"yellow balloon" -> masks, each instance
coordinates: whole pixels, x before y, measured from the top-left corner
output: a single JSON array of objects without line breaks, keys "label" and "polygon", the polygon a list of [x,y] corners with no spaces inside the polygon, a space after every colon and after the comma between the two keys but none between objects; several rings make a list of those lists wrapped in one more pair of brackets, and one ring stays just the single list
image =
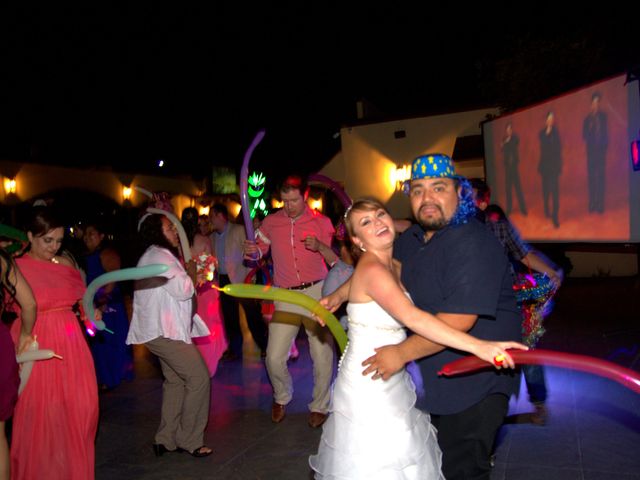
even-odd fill
[{"label": "yellow balloon", "polygon": [[344,351],[347,343],[347,336],[344,330],[334,315],[323,307],[318,301],[302,293],[280,288],[268,286],[251,284],[229,284],[219,290],[229,295],[244,298],[255,298],[259,299],[280,301],[294,304],[302,307],[308,310],[313,314],[322,319],[333,335],[341,351]]}]

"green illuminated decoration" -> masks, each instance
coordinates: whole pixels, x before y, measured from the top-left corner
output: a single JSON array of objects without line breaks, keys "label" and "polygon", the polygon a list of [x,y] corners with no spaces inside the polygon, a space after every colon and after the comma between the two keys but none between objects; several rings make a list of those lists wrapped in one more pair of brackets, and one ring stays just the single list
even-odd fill
[{"label": "green illuminated decoration", "polygon": [[251,197],[256,198],[260,197],[264,192],[265,185],[266,181],[266,177],[264,177],[262,173],[257,174],[256,172],[253,172],[248,180],[248,192]]},{"label": "green illuminated decoration", "polygon": [[266,177],[261,173],[253,172],[249,177],[247,191],[249,196],[255,199],[252,206],[250,214],[251,218],[253,219],[258,211],[260,211],[264,217],[269,213],[264,198],[261,198],[265,191]]}]

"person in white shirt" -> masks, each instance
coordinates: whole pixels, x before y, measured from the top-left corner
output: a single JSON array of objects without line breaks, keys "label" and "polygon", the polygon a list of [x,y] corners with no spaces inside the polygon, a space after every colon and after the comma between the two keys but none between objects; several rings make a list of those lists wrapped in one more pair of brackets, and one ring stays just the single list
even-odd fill
[{"label": "person in white shirt", "polygon": [[208,420],[210,392],[210,380],[207,366],[191,338],[208,334],[206,326],[198,316],[193,314],[194,281],[196,273],[196,265],[194,261],[189,262],[185,271],[178,257],[179,240],[175,227],[167,217],[155,214],[144,217],[139,228],[145,250],[138,263],[138,267],[154,264],[165,264],[170,268],[159,276],[135,282],[132,319],[126,344],[144,344],[159,359],[164,377],[161,422],[153,446],[156,456],[175,451],[185,451],[197,458],[211,455],[212,449],[204,445],[204,433]]}]

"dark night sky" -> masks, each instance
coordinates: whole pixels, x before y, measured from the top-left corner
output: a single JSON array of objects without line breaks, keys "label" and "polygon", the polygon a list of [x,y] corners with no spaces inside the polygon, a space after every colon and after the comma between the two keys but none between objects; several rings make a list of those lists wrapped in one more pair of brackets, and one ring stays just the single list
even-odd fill
[{"label": "dark night sky", "polygon": [[[342,125],[355,122],[355,101],[365,97],[389,118],[489,105],[499,100],[489,84],[519,61],[512,84],[527,78],[549,87],[538,94],[557,93],[621,71],[639,61],[637,27],[623,25],[632,15],[618,6],[612,14],[580,5],[575,16],[557,9],[556,3],[517,7],[525,10],[515,15],[515,3],[492,3],[493,12],[456,5],[447,10],[410,6],[415,2],[296,2],[273,9],[264,1],[256,6],[243,2],[213,2],[207,7],[181,6],[161,7],[151,2],[136,1],[123,8],[96,2],[73,8],[52,1],[48,7],[13,6],[0,12],[0,158],[80,165],[110,165],[116,169],[147,171],[162,157],[173,171],[202,175],[212,164],[239,167],[246,147],[259,127],[267,128],[267,137],[255,153],[252,166],[274,173],[294,167],[305,172],[315,171],[339,149],[340,141],[332,136]],[[557,42],[587,59],[574,65],[552,54],[541,59],[539,42]],[[528,51],[538,58],[528,76]]]}]

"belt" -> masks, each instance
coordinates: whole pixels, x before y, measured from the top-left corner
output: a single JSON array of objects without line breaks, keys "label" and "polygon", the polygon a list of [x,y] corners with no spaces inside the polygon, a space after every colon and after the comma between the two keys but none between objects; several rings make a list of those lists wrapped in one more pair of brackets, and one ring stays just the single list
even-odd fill
[{"label": "belt", "polygon": [[290,287],[287,287],[288,290],[301,290],[306,289],[324,280],[325,279],[321,279],[315,281],[303,283],[299,285]]}]

